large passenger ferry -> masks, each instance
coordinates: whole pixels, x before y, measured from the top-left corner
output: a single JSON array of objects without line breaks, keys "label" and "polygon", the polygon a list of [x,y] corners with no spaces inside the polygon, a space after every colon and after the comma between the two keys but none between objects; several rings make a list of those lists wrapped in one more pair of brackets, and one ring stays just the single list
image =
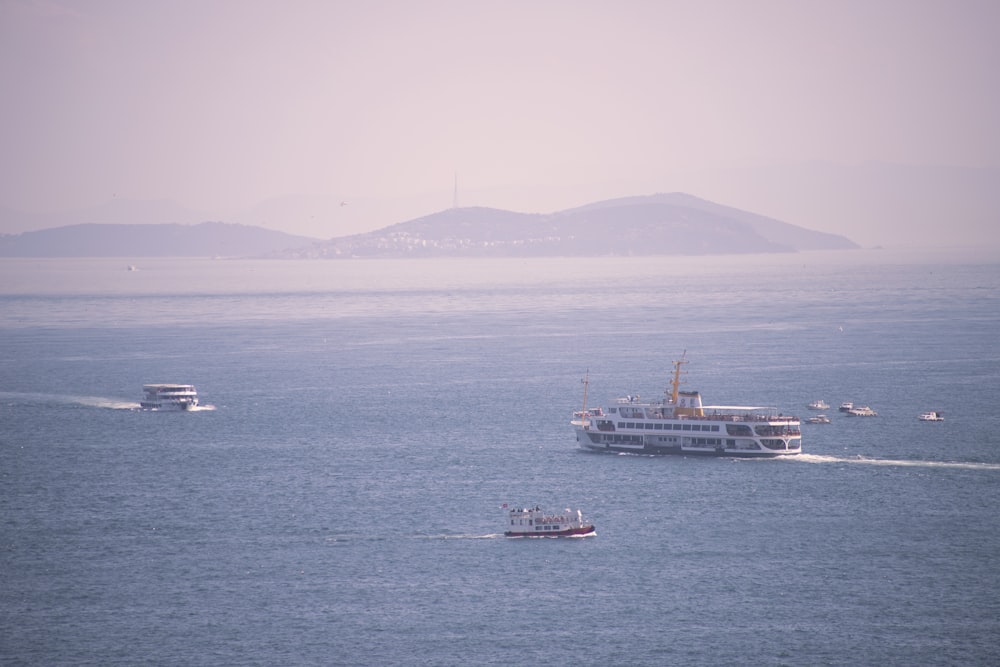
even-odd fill
[{"label": "large passenger ferry", "polygon": [[198,405],[197,391],[193,385],[175,384],[147,384],[143,386],[144,397],[140,403],[141,409],[158,410],[190,410]]},{"label": "large passenger ferry", "polygon": [[577,441],[582,448],[589,450],[662,454],[681,454],[740,457],[768,457],[801,453],[801,431],[799,417],[780,414],[775,407],[704,405],[697,391],[680,391],[682,365],[687,362],[683,355],[681,360],[673,362],[673,376],[662,401],[642,402],[637,395],[618,398],[615,404],[606,408],[587,408],[587,393],[589,375],[584,381],[584,404],[571,423],[575,429]]}]

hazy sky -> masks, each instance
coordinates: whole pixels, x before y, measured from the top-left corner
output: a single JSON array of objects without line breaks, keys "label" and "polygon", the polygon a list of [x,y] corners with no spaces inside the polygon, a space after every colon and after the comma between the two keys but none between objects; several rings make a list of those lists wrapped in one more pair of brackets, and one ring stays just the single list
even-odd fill
[{"label": "hazy sky", "polygon": [[849,165],[872,161],[914,165],[1000,166],[1000,3],[995,0],[651,0],[647,1],[533,0],[270,1],[244,0],[0,0],[0,82],[4,97],[0,130],[0,206],[38,212],[97,205],[115,198],[172,200],[191,209],[231,212],[286,193],[329,194],[348,201],[441,193],[448,207],[456,170],[463,192],[533,190],[537,211],[587,202],[565,202],[566,192],[592,191],[599,196],[672,191],[676,172],[821,161]]}]

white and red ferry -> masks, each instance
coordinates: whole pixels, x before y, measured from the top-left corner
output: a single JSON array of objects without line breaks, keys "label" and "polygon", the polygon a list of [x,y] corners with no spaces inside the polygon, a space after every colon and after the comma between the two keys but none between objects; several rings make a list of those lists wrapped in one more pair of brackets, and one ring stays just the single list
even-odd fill
[{"label": "white and red ferry", "polygon": [[594,525],[583,520],[581,511],[577,510],[575,514],[567,508],[563,513],[549,514],[537,506],[533,508],[524,508],[510,509],[508,513],[508,520],[504,536],[509,537],[543,537],[582,536],[596,534]]},{"label": "white and red ferry", "polygon": [[589,377],[584,380],[584,409],[575,413],[571,424],[575,429],[577,441],[581,447],[588,450],[664,454],[679,454],[742,457],[767,457],[801,454],[800,418],[781,414],[776,408],[752,406],[703,405],[699,392],[679,392],[681,369],[686,360],[682,355],[681,361],[675,361],[673,376],[662,401],[642,402],[637,395],[618,398],[613,406],[602,408],[587,408]]}]

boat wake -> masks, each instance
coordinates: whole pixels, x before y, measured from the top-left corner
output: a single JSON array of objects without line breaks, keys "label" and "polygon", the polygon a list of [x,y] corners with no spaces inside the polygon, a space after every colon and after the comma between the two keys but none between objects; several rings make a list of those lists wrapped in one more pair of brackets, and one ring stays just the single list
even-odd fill
[{"label": "boat wake", "polygon": [[400,536],[374,535],[363,536],[361,535],[338,535],[327,537],[326,541],[330,543],[343,543],[365,541],[386,541],[394,539],[433,540],[461,540],[484,539],[494,539],[504,537],[503,533],[494,533],[490,534],[444,534]]},{"label": "boat wake", "polygon": [[0,392],[0,402],[11,404],[53,404],[74,405],[110,409],[132,410],[140,408],[139,402],[104,397],[64,395],[23,392]]},{"label": "boat wake", "polygon": [[134,401],[125,401],[118,399],[95,397],[76,396],[78,397],[66,397],[73,399],[74,403],[90,407],[113,409],[124,409],[131,410],[139,408],[140,404]]},{"label": "boat wake", "polygon": [[796,456],[779,457],[783,460],[818,464],[839,463],[857,464],[879,466],[930,468],[943,468],[981,470],[1000,470],[1000,464],[990,463],[905,460],[870,458],[860,456],[854,457],[840,457],[810,454],[801,454]]},{"label": "boat wake", "polygon": [[482,539],[491,539],[503,537],[504,536],[500,533],[499,533],[481,535],[475,534],[454,534],[426,535],[414,536],[415,539],[440,540]]}]

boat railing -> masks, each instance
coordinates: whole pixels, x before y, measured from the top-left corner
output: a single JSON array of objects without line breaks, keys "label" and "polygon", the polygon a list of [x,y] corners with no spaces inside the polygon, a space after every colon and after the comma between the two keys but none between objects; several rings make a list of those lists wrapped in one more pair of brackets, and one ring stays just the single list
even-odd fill
[{"label": "boat railing", "polygon": [[[645,416],[646,419],[659,420],[724,421],[732,422],[735,421],[745,421],[796,422],[800,421],[800,417],[788,415],[773,415],[746,413],[742,414],[722,414],[716,413],[700,415],[682,415],[668,416],[656,412],[652,412]],[[633,417],[627,417],[629,420]]]},{"label": "boat railing", "polygon": [[539,515],[539,510],[527,508],[525,509],[514,509],[509,512],[511,519],[527,519],[533,521],[534,525],[544,525],[567,524],[573,523],[577,521],[577,517],[570,515]]}]

